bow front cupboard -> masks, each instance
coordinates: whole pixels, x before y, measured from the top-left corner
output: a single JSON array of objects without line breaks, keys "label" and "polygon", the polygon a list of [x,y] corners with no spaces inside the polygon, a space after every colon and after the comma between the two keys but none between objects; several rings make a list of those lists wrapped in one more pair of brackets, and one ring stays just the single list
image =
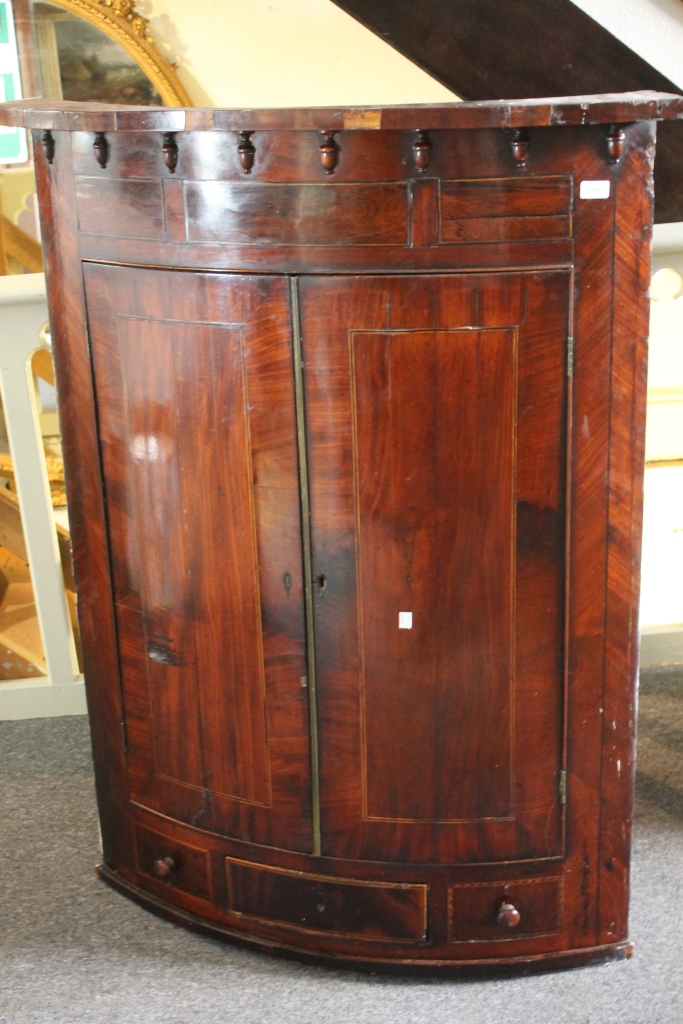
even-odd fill
[{"label": "bow front cupboard", "polygon": [[33,127],[104,853],[100,876],[146,906],[194,929],[299,956],[427,969],[570,966],[629,954],[627,925],[648,288],[655,119],[683,116],[681,97],[635,95],[370,110],[192,111],[24,102],[3,107],[1,119]]}]

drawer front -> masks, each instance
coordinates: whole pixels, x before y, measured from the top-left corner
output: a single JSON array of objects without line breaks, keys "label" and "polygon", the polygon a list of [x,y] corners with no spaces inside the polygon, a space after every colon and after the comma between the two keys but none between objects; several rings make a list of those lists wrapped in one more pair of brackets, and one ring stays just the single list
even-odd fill
[{"label": "drawer front", "polygon": [[309,931],[319,931],[342,936],[357,936],[385,941],[420,942],[426,938],[427,906],[427,886],[392,883],[369,883],[279,869],[226,858],[229,907],[231,913],[250,918],[285,924]]},{"label": "drawer front", "polygon": [[448,913],[448,926],[449,942],[501,941],[540,935],[559,933],[562,890],[562,880],[558,878],[545,879],[521,880],[496,883],[478,883],[458,885],[449,888]]},{"label": "drawer front", "polygon": [[207,901],[212,899],[210,871],[209,851],[183,843],[157,832],[140,826],[136,826],[136,843],[138,868],[141,873],[157,880],[167,886]]},{"label": "drawer front", "polygon": [[346,246],[408,245],[409,203],[406,183],[330,184],[287,184],[211,182],[185,182],[185,198],[188,241],[256,245]]},{"label": "drawer front", "polygon": [[446,244],[483,241],[527,240],[566,238],[571,237],[571,180],[568,176],[550,175],[524,179],[508,178],[482,179],[442,182],[440,192],[440,242]]},{"label": "drawer front", "polygon": [[165,237],[165,217],[161,182],[141,179],[114,179],[106,180],[81,176],[76,178],[76,200],[80,233],[155,241],[163,241]]}]

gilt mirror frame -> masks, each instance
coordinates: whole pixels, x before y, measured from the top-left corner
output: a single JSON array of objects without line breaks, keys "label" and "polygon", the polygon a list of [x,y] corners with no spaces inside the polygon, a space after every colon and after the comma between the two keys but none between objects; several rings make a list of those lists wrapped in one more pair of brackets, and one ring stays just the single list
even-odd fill
[{"label": "gilt mirror frame", "polygon": [[165,104],[169,106],[189,107],[193,105],[173,66],[159,52],[148,30],[149,20],[138,13],[136,0],[50,0],[51,3],[81,17],[102,31],[123,47],[152,82]]}]

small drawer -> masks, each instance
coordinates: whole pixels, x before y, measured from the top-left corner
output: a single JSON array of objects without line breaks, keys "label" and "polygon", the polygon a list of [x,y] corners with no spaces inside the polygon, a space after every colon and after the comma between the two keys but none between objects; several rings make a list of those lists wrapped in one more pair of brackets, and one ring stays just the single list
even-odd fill
[{"label": "small drawer", "polygon": [[528,879],[495,883],[479,883],[456,885],[449,888],[448,915],[449,942],[501,941],[557,933],[560,929],[560,918],[562,883],[560,878]]},{"label": "small drawer", "polygon": [[309,931],[320,931],[341,936],[361,936],[367,939],[418,943],[425,939],[427,922],[427,886],[413,884],[365,882],[285,870],[226,858],[229,907],[231,913],[254,919],[285,924]]},{"label": "small drawer", "polygon": [[136,842],[138,869],[143,874],[155,879],[172,889],[176,889],[206,901],[211,901],[210,866],[209,851],[186,844],[141,826],[136,826]]},{"label": "small drawer", "polygon": [[566,238],[571,237],[571,178],[559,175],[528,178],[506,178],[445,181],[441,183],[440,198],[440,242],[444,244],[465,243],[481,241],[508,241]]},{"label": "small drawer", "polygon": [[389,245],[404,246],[408,245],[409,201],[406,183],[310,184],[200,182],[186,181],[185,194],[188,241],[245,245],[366,246]]},{"label": "small drawer", "polygon": [[139,179],[103,179],[80,176],[76,178],[76,201],[80,233],[102,235],[114,238],[128,238],[160,241],[164,239],[164,212],[161,182]]}]

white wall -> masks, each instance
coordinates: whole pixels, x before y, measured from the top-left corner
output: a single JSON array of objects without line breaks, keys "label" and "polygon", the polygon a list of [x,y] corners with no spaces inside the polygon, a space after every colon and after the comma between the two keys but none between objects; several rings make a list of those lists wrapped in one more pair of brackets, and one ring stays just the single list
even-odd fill
[{"label": "white wall", "polygon": [[328,0],[273,0],[264,3],[253,0],[142,0],[138,10],[150,20],[150,31],[163,53],[179,65],[179,75],[196,106],[250,107],[255,106],[365,105],[448,102],[458,98]]},{"label": "white wall", "polygon": [[[196,106],[294,106],[310,104],[312,96],[316,105],[368,105],[390,103],[449,102],[457,97],[327,0],[273,0],[259,3],[254,0],[140,0],[139,11],[149,19],[153,37],[164,53],[179,65],[179,73]],[[683,3],[679,0],[573,0],[579,7],[683,89]]]},{"label": "white wall", "polygon": [[683,3],[679,0],[572,0],[576,5],[673,82],[683,89]]}]

